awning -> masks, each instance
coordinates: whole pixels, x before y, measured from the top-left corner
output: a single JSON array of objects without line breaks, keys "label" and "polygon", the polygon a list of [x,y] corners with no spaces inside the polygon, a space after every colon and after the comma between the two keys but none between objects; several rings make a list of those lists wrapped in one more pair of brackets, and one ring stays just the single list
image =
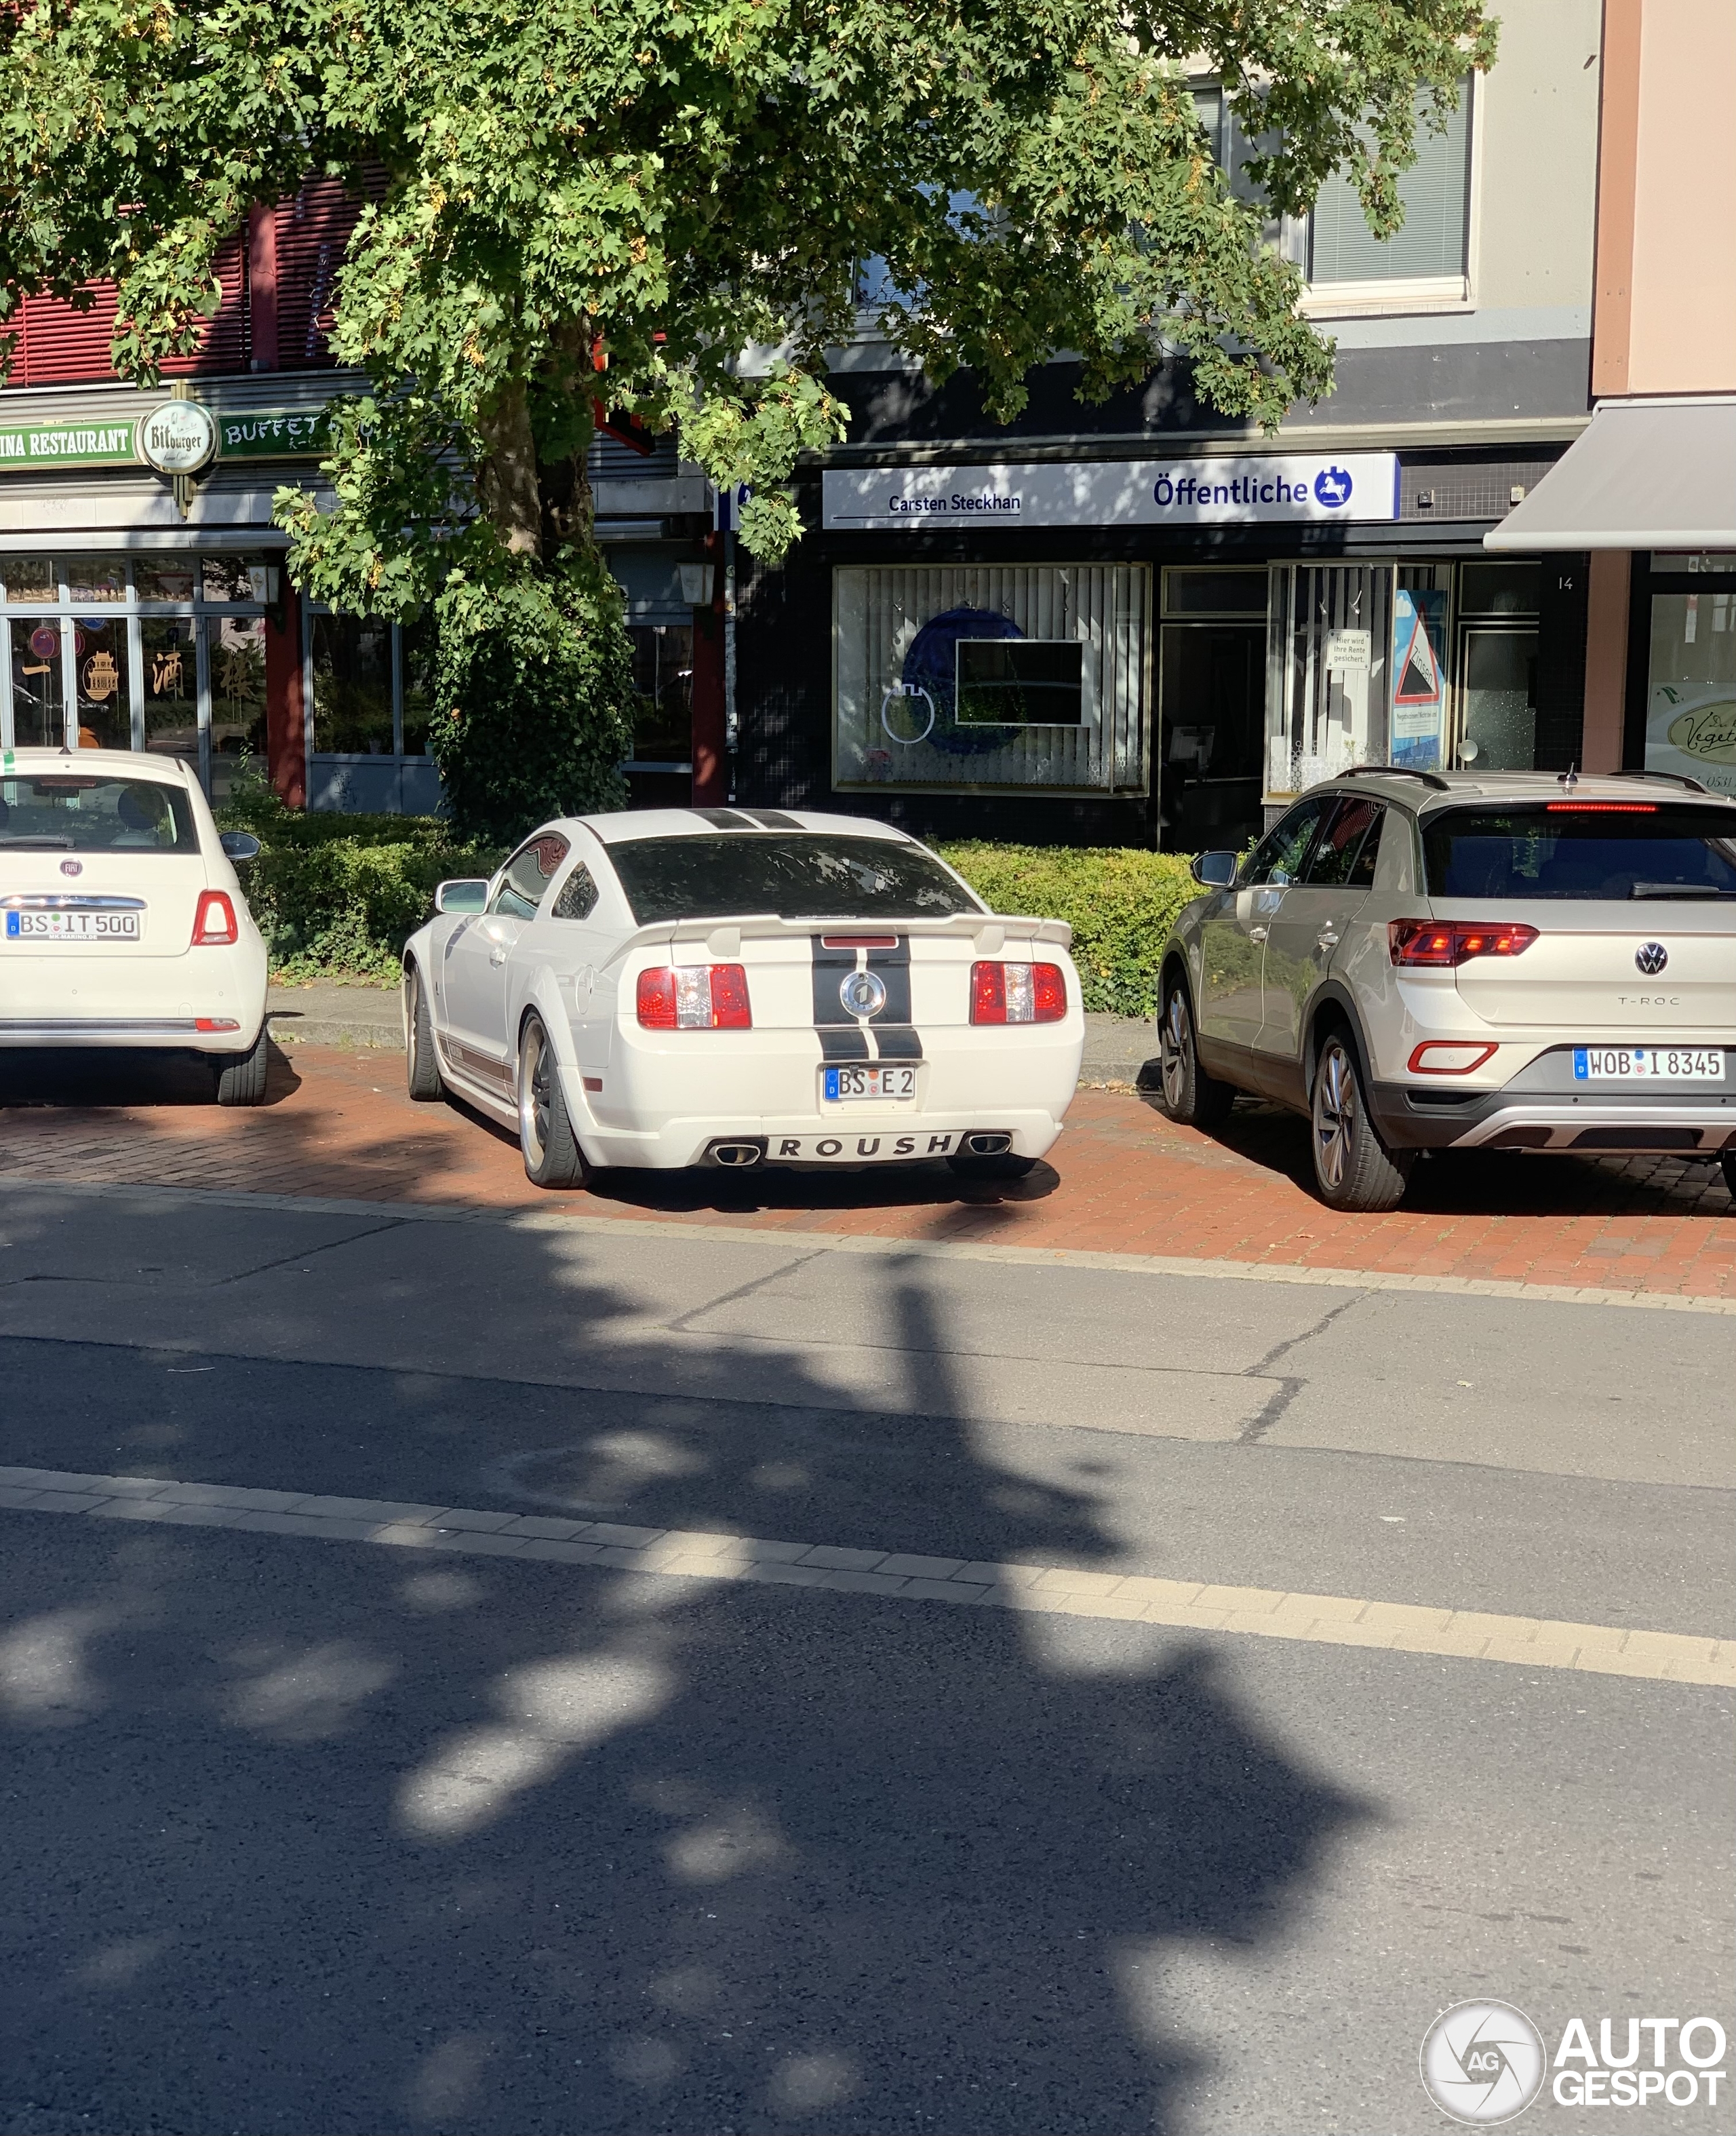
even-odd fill
[{"label": "awning", "polygon": [[1598,408],[1588,429],[1522,502],[1483,541],[1490,551],[1532,552],[1564,551],[1736,551],[1736,396],[1605,402]]}]

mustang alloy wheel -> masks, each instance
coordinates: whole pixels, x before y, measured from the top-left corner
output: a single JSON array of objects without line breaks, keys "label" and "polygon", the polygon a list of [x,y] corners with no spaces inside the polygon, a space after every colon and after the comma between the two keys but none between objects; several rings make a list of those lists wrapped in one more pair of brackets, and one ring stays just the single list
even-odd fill
[{"label": "mustang alloy wheel", "polygon": [[439,1100],[444,1094],[427,995],[419,968],[414,963],[407,964],[403,976],[407,1089],[410,1100],[422,1103]]},{"label": "mustang alloy wheel", "polygon": [[1360,1087],[1360,1071],[1350,1040],[1342,1032],[1335,1032],[1325,1040],[1316,1069],[1312,1100],[1312,1144],[1315,1178],[1321,1198],[1330,1206],[1347,1211],[1371,1212],[1391,1209],[1403,1197],[1412,1160],[1410,1152],[1396,1156],[1386,1149],[1367,1113]]},{"label": "mustang alloy wheel", "polygon": [[1229,1117],[1236,1093],[1233,1086],[1209,1075],[1200,1064],[1186,988],[1180,980],[1172,982],[1165,999],[1159,1022],[1160,1096],[1163,1110],[1171,1119],[1210,1133]]},{"label": "mustang alloy wheel", "polygon": [[518,1109],[521,1145],[527,1177],[537,1186],[551,1188],[583,1184],[587,1169],[571,1126],[552,1049],[541,1019],[534,1014],[526,1020],[521,1041],[518,1080]]}]

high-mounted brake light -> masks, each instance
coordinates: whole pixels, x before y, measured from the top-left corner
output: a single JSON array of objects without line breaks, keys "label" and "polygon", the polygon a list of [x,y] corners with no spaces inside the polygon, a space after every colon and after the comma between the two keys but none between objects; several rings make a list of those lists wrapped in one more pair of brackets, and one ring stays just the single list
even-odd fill
[{"label": "high-mounted brake light", "polygon": [[1636,802],[1569,801],[1545,803],[1546,813],[1657,813],[1657,804]]},{"label": "high-mounted brake light", "polygon": [[750,1028],[752,1021],[745,967],[739,964],[651,968],[639,973],[637,983],[637,1017],[642,1027],[657,1030]]},{"label": "high-mounted brake light", "polygon": [[1065,978],[1061,968],[1053,964],[979,961],[972,964],[971,976],[971,1022],[977,1025],[1052,1022],[1064,1019],[1067,1007]]},{"label": "high-mounted brake light", "polygon": [[201,893],[196,911],[192,939],[192,945],[233,945],[239,940],[239,930],[235,909],[227,892],[207,890]]},{"label": "high-mounted brake light", "polygon": [[1521,954],[1539,937],[1538,929],[1522,924],[1473,925],[1404,919],[1389,922],[1389,956],[1393,965],[1403,968],[1452,968],[1480,956],[1513,957]]},{"label": "high-mounted brake light", "polygon": [[830,949],[895,949],[900,938],[895,934],[828,934],[821,936],[822,947]]}]

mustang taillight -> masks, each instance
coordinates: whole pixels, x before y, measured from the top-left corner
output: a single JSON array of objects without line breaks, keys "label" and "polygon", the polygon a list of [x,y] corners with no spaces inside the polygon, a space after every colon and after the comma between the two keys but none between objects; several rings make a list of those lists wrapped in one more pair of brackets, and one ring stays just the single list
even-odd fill
[{"label": "mustang taillight", "polygon": [[1389,956],[1393,965],[1403,968],[1452,968],[1480,956],[1513,957],[1521,954],[1538,938],[1539,930],[1522,923],[1472,924],[1405,919],[1389,922]]},{"label": "mustang taillight", "polygon": [[238,941],[238,925],[234,906],[229,896],[223,891],[207,890],[201,893],[195,915],[192,941],[193,946],[233,944]]},{"label": "mustang taillight", "polygon": [[1052,1022],[1064,1019],[1067,1006],[1064,973],[1056,964],[980,961],[972,964],[971,976],[971,1022],[977,1025]]},{"label": "mustang taillight", "polygon": [[637,983],[637,1016],[641,1027],[656,1030],[750,1028],[752,1021],[745,967],[737,964],[655,968],[641,972]]}]

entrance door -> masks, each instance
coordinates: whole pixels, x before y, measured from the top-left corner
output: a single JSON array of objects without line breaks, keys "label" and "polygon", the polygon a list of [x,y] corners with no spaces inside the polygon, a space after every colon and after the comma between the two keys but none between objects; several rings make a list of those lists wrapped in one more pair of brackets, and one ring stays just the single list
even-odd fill
[{"label": "entrance door", "polygon": [[1190,852],[1212,848],[1240,848],[1260,829],[1267,629],[1263,617],[1258,622],[1165,622],[1160,638],[1160,823],[1164,848]]},{"label": "entrance door", "polygon": [[1537,631],[1466,626],[1460,634],[1460,672],[1462,677],[1458,761],[1462,767],[1481,772],[1529,770],[1535,766],[1539,642]]}]

